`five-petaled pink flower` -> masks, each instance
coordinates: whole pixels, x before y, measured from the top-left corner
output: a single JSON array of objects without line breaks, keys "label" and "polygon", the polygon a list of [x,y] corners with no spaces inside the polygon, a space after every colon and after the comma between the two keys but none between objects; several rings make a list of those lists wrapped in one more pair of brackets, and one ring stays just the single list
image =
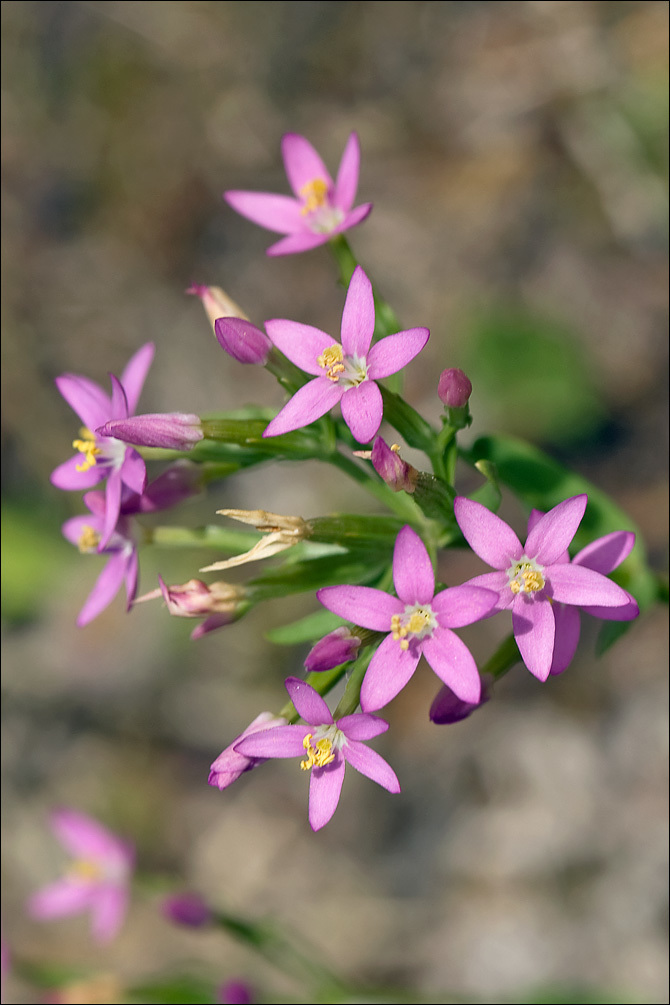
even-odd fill
[{"label": "five-petaled pink flower", "polygon": [[274,436],[289,432],[314,422],[340,401],[344,419],[356,440],[365,444],[375,436],[381,424],[383,413],[382,395],[375,382],[399,371],[421,351],[429,339],[429,330],[423,327],[407,330],[383,338],[371,346],[375,323],[375,313],[372,286],[363,269],[358,265],[352,276],[343,311],[341,327],[341,344],[321,330],[309,325],[282,319],[269,320],[265,327],[271,340],[287,358],[315,378],[299,389],[265,429],[263,436]]},{"label": "five-petaled pink flower", "polygon": [[[576,554],[572,560],[572,564],[584,567],[606,576],[621,564],[631,552],[635,542],[635,533],[621,531],[611,533],[594,541]],[[553,611],[556,625],[554,649],[550,673],[556,675],[562,673],[573,659],[580,637],[579,606],[553,603]],[[638,604],[632,596],[628,595],[629,603],[618,607],[580,605],[585,612],[595,617],[607,620],[625,621],[632,620],[640,614]],[[529,516],[528,527],[529,534],[544,514],[534,509]],[[558,561],[565,563],[571,562],[567,550]]]},{"label": "five-petaled pink flower", "polygon": [[138,494],[142,493],[146,485],[147,475],[145,462],[136,450],[115,438],[96,435],[95,431],[110,420],[125,419],[134,414],[155,350],[153,343],[147,343],[130,360],[124,370],[120,380],[111,374],[112,391],[111,398],[98,384],[83,376],[68,373],[55,379],[59,391],[84,424],[73,446],[78,453],[53,471],[51,481],[56,487],[70,491],[87,490],[107,477],[105,522],[101,532],[100,550],[106,546],[115,528],[120,511],[123,486]]},{"label": "five-petaled pink flower", "polygon": [[235,752],[251,758],[282,758],[302,756],[301,769],[311,771],[309,798],[309,822],[314,831],[320,830],[331,818],[338,804],[347,763],[391,792],[397,793],[401,790],[397,777],[386,761],[362,743],[388,730],[388,723],[378,717],[364,713],[356,713],[334,720],[324,699],[308,684],[291,676],[284,682],[295,708],[308,725],[285,725],[248,735],[235,745]]},{"label": "five-petaled pink flower", "polygon": [[318,153],[305,138],[297,134],[289,133],[282,138],[282,153],[287,176],[295,197],[270,193],[233,190],[224,193],[224,197],[230,206],[242,215],[263,227],[287,236],[266,250],[268,255],[275,256],[306,251],[325,243],[338,234],[362,222],[370,213],[373,205],[369,203],[353,208],[358,182],[360,163],[360,148],[356,132],[350,135],[341,160],[335,183]]},{"label": "five-petaled pink flower", "polygon": [[75,859],[65,876],[34,894],[28,902],[28,909],[32,916],[41,920],[49,920],[87,911],[91,912],[92,934],[99,942],[109,941],[117,934],[123,922],[128,905],[130,881],[134,862],[134,852],[131,845],[88,816],[70,809],[60,809],[51,814],[51,827],[59,841]]},{"label": "five-petaled pink flower", "polygon": [[[496,611],[511,609],[514,635],[525,665],[540,680],[545,681],[551,672],[557,632],[562,629],[562,617],[556,618],[555,609],[557,603],[576,607],[617,609],[628,607],[632,599],[626,591],[586,564],[566,561],[566,553],[583,517],[587,503],[587,495],[579,495],[563,501],[535,522],[523,547],[514,532],[507,524],[481,504],[463,497],[455,499],[454,513],[463,535],[475,553],[497,571],[475,577],[468,583],[494,591],[497,595]],[[562,660],[562,643],[559,642],[559,656]]]},{"label": "five-petaled pink flower", "polygon": [[354,585],[327,587],[316,592],[320,602],[331,611],[365,628],[389,632],[373,656],[363,681],[360,697],[361,708],[366,711],[379,709],[393,699],[411,679],[422,653],[438,677],[463,701],[474,704],[480,701],[481,683],[475,662],[469,650],[452,629],[471,624],[487,616],[495,605],[497,596],[489,590],[470,585],[448,588],[435,595],[435,578],[429,555],[421,539],[409,526],[404,526],[397,536],[393,560],[393,577],[397,598],[375,588]]}]

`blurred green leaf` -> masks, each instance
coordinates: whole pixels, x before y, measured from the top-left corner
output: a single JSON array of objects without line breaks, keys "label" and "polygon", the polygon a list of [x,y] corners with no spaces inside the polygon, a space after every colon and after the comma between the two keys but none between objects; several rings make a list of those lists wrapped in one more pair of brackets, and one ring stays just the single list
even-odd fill
[{"label": "blurred green leaf", "polygon": [[280,626],[265,633],[265,637],[271,642],[281,645],[292,645],[312,641],[327,634],[343,623],[341,618],[329,611],[322,609],[287,625]]},{"label": "blurred green leaf", "polygon": [[34,619],[37,615],[42,598],[62,576],[63,564],[76,558],[76,550],[70,547],[55,529],[51,521],[46,522],[41,511],[16,504],[4,504],[2,511],[2,555],[1,594],[3,618],[12,623],[18,624]]}]

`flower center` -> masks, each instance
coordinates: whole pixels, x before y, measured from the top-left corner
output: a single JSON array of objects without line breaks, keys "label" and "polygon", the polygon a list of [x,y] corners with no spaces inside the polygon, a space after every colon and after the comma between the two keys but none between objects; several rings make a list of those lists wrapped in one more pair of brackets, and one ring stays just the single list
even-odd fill
[{"label": "flower center", "polygon": [[87,859],[78,859],[73,861],[68,870],[68,876],[73,879],[90,883],[99,882],[104,878],[105,872],[98,863]]},{"label": "flower center", "polygon": [[339,343],[326,348],[322,354],[317,357],[317,362],[319,366],[325,369],[327,378],[335,382],[339,380],[340,374],[344,373],[345,367],[343,360],[343,351]]},{"label": "flower center", "polygon": [[300,195],[303,200],[303,205],[300,211],[303,216],[308,217],[307,224],[314,233],[330,233],[344,220],[344,211],[330,204],[328,183],[323,178],[315,178],[305,184],[300,190]]},{"label": "flower center", "polygon": [[102,453],[101,449],[97,445],[97,441],[93,432],[86,427],[81,427],[80,432],[81,439],[75,439],[72,444],[73,448],[84,454],[84,461],[80,464],[76,464],[76,471],[83,472],[96,465],[96,457]]},{"label": "flower center", "polygon": [[80,553],[90,553],[96,551],[102,537],[89,525],[85,525],[83,528],[77,543]]},{"label": "flower center", "polygon": [[317,357],[317,364],[325,370],[325,376],[330,380],[336,383],[341,383],[348,388],[354,387],[368,380],[368,371],[366,359],[355,356],[345,356],[341,344],[335,343],[325,349],[323,353]]},{"label": "flower center", "polygon": [[327,737],[323,737],[313,742],[314,738],[312,733],[305,735],[303,742],[303,746],[307,754],[306,759],[300,762],[300,766],[302,770],[309,770],[313,767],[324,767],[335,759],[332,742]]},{"label": "flower center", "polygon": [[430,605],[417,605],[407,605],[403,614],[394,614],[391,619],[391,632],[394,640],[398,641],[402,650],[407,650],[414,639],[420,641],[431,635],[438,623]]},{"label": "flower center", "polygon": [[518,562],[512,564],[507,571],[511,591],[516,595],[520,593],[534,593],[542,590],[545,586],[544,569],[533,559],[523,556]]},{"label": "flower center", "polygon": [[304,205],[301,209],[301,214],[306,215],[328,205],[328,183],[321,178],[315,178],[305,184],[300,190],[300,195],[304,201]]}]

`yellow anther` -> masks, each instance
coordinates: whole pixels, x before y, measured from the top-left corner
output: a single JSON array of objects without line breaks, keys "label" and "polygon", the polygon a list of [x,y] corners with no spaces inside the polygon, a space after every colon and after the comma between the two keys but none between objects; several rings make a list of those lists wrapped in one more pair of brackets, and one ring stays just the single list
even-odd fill
[{"label": "yellow anther", "polygon": [[98,881],[103,878],[104,873],[99,864],[87,859],[80,859],[74,861],[68,869],[68,874],[71,878],[89,882]]},{"label": "yellow anther", "polygon": [[306,215],[328,204],[328,186],[327,182],[320,178],[315,178],[303,186],[300,190],[300,196],[304,199],[304,204],[301,210],[301,214]]},{"label": "yellow anther", "polygon": [[416,611],[411,615],[406,629],[413,634],[419,634],[426,626],[430,620],[430,616],[424,611]]},{"label": "yellow anther", "polygon": [[102,453],[101,449],[97,445],[96,437],[92,431],[83,426],[80,430],[81,439],[75,439],[72,444],[73,448],[84,454],[85,460],[80,464],[76,465],[76,471],[83,472],[96,465],[96,456]]},{"label": "yellow anther", "polygon": [[399,453],[401,447],[399,444],[395,443],[390,446],[390,450],[395,453]]},{"label": "yellow anther", "polygon": [[327,378],[336,382],[339,376],[345,369],[343,362],[343,352],[342,348],[339,344],[335,344],[326,348],[322,354],[317,357],[317,362],[319,366],[325,369]]},{"label": "yellow anther", "polygon": [[77,543],[79,551],[83,554],[96,550],[102,537],[89,525],[85,525],[83,528]]},{"label": "yellow anther", "polygon": [[330,740],[326,738],[322,738],[317,741],[315,745],[312,745],[313,734],[307,734],[303,740],[303,746],[307,753],[307,758],[299,763],[302,770],[309,770],[313,767],[323,767],[330,763],[336,758],[332,750],[332,744]]},{"label": "yellow anther", "polygon": [[541,591],[545,585],[545,581],[541,572],[533,567],[529,562],[520,562],[516,567],[514,577],[510,581],[510,587],[514,595],[518,595],[521,592],[529,593]]}]

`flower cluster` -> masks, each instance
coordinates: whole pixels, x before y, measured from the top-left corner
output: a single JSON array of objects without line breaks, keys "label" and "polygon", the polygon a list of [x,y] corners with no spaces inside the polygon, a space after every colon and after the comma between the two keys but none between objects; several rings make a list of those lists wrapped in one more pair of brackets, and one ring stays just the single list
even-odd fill
[{"label": "flower cluster", "polygon": [[[607,621],[630,621],[639,614],[630,573],[617,574],[630,590],[609,578],[632,552],[636,537],[591,500],[589,525],[600,528],[588,544],[583,532],[590,486],[562,501],[543,489],[542,460],[523,454],[528,490],[496,464],[496,448],[515,449],[497,437],[462,451],[456,440],[469,425],[476,390],[463,370],[450,365],[438,376],[431,420],[420,415],[402,395],[403,370],[427,347],[428,327],[402,328],[355,258],[343,234],[368,216],[370,203],[354,207],[360,164],[359,139],[350,135],[335,181],[307,139],[288,133],[281,145],[292,196],[234,190],[224,193],[228,205],[251,220],[285,236],[267,251],[272,256],[303,252],[325,244],[333,254],[345,293],[338,339],[310,323],[276,318],[255,324],[221,288],[194,284],[188,291],[200,298],[217,341],[232,364],[252,365],[276,379],[285,398],[279,408],[249,407],[243,412],[136,414],[139,396],[155,351],[151,343],[140,348],[108,394],[87,378],[70,374],[57,378],[58,388],[84,424],[73,444],[77,455],[55,470],[51,481],[61,489],[83,489],[88,514],[68,519],[62,533],[83,552],[103,554],[108,560],[79,616],[80,626],[97,617],[123,585],[129,606],[157,597],[172,616],[199,620],[193,639],[236,622],[255,604],[294,592],[309,593],[324,609],[282,629],[284,642],[312,643],[304,662],[307,680],[291,675],[284,681],[290,701],[277,712],[261,712],[210,764],[209,785],[222,791],[267,760],[296,757],[309,778],[309,823],[317,831],[331,819],[339,801],[347,763],[391,793],[401,791],[397,776],[384,759],[365,744],[388,730],[388,723],[374,714],[402,693],[424,658],[441,683],[428,715],[436,725],[460,722],[492,698],[496,682],[520,660],[540,682],[563,672],[575,656],[580,633],[580,610]],[[175,505],[204,485],[255,465],[284,460],[318,462],[369,491],[384,514],[281,515],[263,510],[217,509],[218,515],[245,527],[140,528],[140,517]],[[159,578],[158,587],[136,599],[139,543],[202,546],[219,553],[199,570],[204,575],[271,559],[277,564],[246,583],[208,582],[192,575],[179,586]],[[101,849],[95,869],[35,898],[34,909],[43,916],[85,906],[95,911],[97,929],[107,933],[116,927],[128,863],[118,852],[112,869]],[[511,611],[508,639],[481,669],[457,630]],[[466,546],[493,569],[456,586],[439,583],[449,548]],[[525,545],[495,511],[505,487],[514,489],[529,516]],[[91,859],[92,831],[77,818],[59,816],[56,825],[62,840]],[[486,483],[467,497],[456,490],[457,459]],[[179,900],[168,909],[187,924],[205,923],[201,905]],[[400,454],[406,447],[379,434],[385,422],[414,453],[411,463]],[[333,712],[324,698],[343,679],[347,685]],[[166,469],[149,482],[146,464],[156,462],[156,450]],[[106,852],[118,846],[100,841]]]}]

